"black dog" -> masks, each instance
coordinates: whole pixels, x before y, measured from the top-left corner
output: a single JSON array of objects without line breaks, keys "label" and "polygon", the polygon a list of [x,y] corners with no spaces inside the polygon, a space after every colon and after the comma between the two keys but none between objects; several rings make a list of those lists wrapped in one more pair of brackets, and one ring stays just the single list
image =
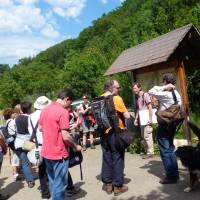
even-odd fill
[{"label": "black dog", "polygon": [[[183,165],[184,166],[188,168],[190,175],[190,182],[189,187],[185,188],[184,190],[185,192],[189,192],[195,188],[199,183],[200,173],[200,142],[195,146],[197,147],[188,146],[184,146],[180,147],[176,150],[176,154],[180,159]],[[200,141],[200,129],[195,125],[191,122],[189,122],[189,124],[194,133],[196,134],[199,140]]]},{"label": "black dog", "polygon": [[177,151],[176,149],[176,154],[180,159],[183,165],[184,166],[188,168],[190,176],[190,182],[189,187],[185,188],[184,190],[185,192],[189,192],[195,188],[198,185],[200,176],[200,143],[197,143],[199,144],[195,147],[190,146],[186,146],[178,147]]}]

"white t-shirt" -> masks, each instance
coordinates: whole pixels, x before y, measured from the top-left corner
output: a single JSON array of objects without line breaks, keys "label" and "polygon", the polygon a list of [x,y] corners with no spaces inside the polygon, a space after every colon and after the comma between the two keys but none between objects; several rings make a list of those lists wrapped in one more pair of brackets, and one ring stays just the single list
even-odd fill
[{"label": "white t-shirt", "polygon": [[[159,102],[159,110],[164,110],[174,104],[174,101],[173,96],[171,91],[164,90],[162,86],[155,86],[147,92],[151,95],[155,95]],[[181,106],[182,102],[181,104],[181,97],[177,90],[175,90],[175,94],[177,99],[178,104]]]},{"label": "white t-shirt", "polygon": [[[36,110],[36,111],[32,113],[29,117],[28,122],[28,130],[30,135],[32,135],[33,130],[31,125],[30,118],[31,120],[34,128],[35,126],[36,128],[36,125],[40,117],[41,111],[42,110]],[[42,133],[39,129],[38,127],[36,133],[38,144],[42,144],[43,142],[42,137]]]}]

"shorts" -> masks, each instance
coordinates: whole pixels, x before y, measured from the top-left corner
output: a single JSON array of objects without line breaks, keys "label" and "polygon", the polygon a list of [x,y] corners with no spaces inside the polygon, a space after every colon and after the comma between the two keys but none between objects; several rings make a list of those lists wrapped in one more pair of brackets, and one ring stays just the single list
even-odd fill
[{"label": "shorts", "polygon": [[14,166],[19,166],[20,164],[20,160],[16,154],[14,152],[11,160],[11,164],[14,168]]},{"label": "shorts", "polygon": [[83,133],[94,132],[94,127],[92,125],[88,126],[90,127],[86,126],[84,119],[82,123]]}]

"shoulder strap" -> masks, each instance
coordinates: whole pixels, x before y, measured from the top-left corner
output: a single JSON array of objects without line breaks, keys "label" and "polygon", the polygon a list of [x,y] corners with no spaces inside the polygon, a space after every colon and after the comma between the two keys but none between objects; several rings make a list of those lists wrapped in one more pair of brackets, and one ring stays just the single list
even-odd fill
[{"label": "shoulder strap", "polygon": [[8,129],[8,126],[11,121],[11,118],[6,125],[6,129]]},{"label": "shoulder strap", "polygon": [[145,91],[142,96],[143,100],[143,106],[146,105],[145,98],[144,99]]},{"label": "shoulder strap", "polygon": [[32,129],[33,130],[32,133],[30,140],[36,139],[35,140],[36,148],[38,148],[39,144],[38,143],[37,136],[36,132],[38,127],[38,120],[37,122],[35,127],[34,127],[30,116],[30,121]]},{"label": "shoulder strap", "polygon": [[14,131],[16,135],[16,130],[13,130],[13,129],[9,127],[9,123],[12,121],[10,120],[9,119],[8,124],[7,122],[5,129],[6,127],[6,131],[7,131],[9,135],[9,130],[13,131],[13,133]]},{"label": "shoulder strap", "polygon": [[177,98],[175,92],[174,88],[172,91],[173,101],[174,99],[174,104],[178,104]]}]

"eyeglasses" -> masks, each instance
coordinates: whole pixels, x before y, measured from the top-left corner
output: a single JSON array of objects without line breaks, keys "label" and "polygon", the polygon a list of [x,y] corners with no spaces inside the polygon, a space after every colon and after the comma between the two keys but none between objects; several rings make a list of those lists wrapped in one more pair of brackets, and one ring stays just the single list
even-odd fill
[{"label": "eyeglasses", "polygon": [[118,86],[120,87],[115,87],[116,89],[120,89],[122,87]]}]

